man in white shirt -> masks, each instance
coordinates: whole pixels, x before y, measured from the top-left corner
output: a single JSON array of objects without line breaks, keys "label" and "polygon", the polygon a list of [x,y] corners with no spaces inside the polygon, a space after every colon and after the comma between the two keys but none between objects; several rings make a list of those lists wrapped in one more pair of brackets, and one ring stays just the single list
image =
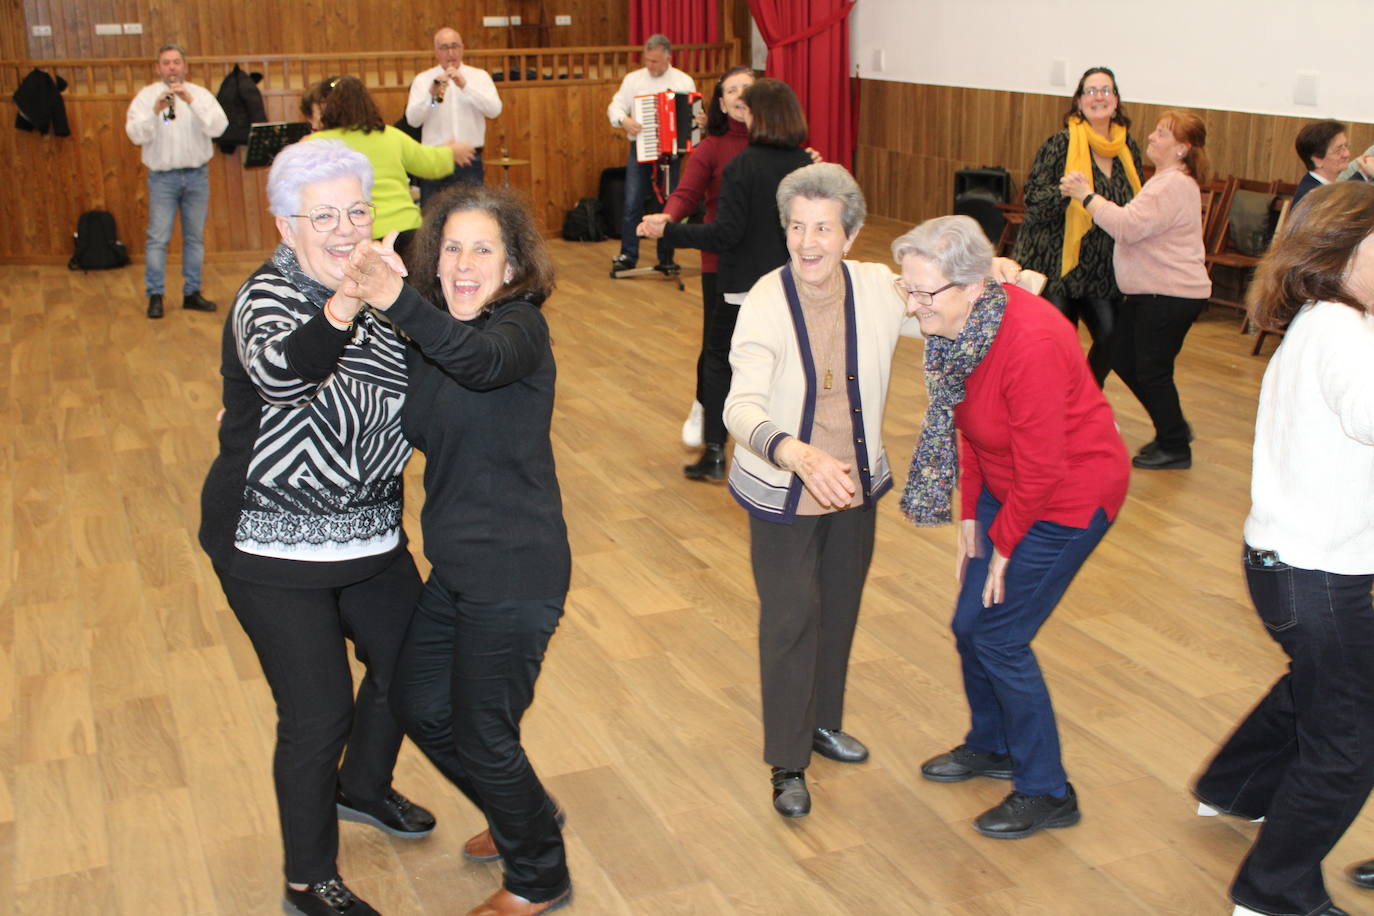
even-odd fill
[{"label": "man in white shirt", "polygon": [[159,49],[156,68],[160,79],[140,90],[128,107],[125,134],[142,149],[141,158],[148,171],[149,214],[145,250],[145,286],[148,297],[147,317],[163,318],[164,279],[167,249],[177,212],[181,211],[182,239],[183,309],[212,312],[217,306],[200,294],[201,273],[204,251],[203,231],[209,202],[208,163],[214,153],[211,141],[227,128],[227,116],[211,92],[186,80],[187,65],[182,48],[168,44]]},{"label": "man in white shirt", "polygon": [[[624,131],[629,143],[621,236],[621,251],[613,261],[612,274],[634,268],[638,260],[638,237],[635,231],[642,217],[645,197],[649,191],[654,163],[637,162],[636,138],[643,127],[632,115],[634,96],[668,91],[695,92],[695,83],[691,76],[671,66],[671,44],[663,34],[655,34],[647,39],[642,60],[645,66],[626,74],[607,111],[611,126]],[[661,238],[658,243],[658,259],[660,265],[672,264],[673,248]]]},{"label": "man in white shirt", "polygon": [[412,83],[405,114],[409,125],[421,129],[421,142],[427,145],[444,146],[456,141],[454,172],[443,179],[420,179],[421,203],[452,183],[461,182],[480,185],[485,181],[482,156],[487,118],[497,118],[502,112],[502,104],[491,76],[484,70],[463,64],[464,47],[460,34],[454,29],[446,27],[435,33],[434,40],[437,65],[418,74]]}]

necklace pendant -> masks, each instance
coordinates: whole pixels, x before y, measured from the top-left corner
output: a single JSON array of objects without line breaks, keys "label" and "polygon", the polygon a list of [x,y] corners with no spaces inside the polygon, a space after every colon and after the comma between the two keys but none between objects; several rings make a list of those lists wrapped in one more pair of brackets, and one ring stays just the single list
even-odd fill
[{"label": "necklace pendant", "polygon": [[833,380],[832,372],[828,367],[824,377],[823,387],[828,390],[832,388]]}]

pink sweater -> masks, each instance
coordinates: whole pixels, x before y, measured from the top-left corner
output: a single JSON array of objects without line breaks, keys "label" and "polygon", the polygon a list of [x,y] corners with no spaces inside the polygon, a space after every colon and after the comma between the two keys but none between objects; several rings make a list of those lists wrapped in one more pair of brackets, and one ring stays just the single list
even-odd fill
[{"label": "pink sweater", "polygon": [[1124,294],[1152,294],[1204,300],[1211,295],[1211,282],[1206,270],[1202,231],[1200,190],[1195,180],[1177,167],[1157,172],[1128,204],[1120,206],[1100,196],[1091,200],[1089,210],[1094,222],[1115,239],[1114,267],[1118,286]]}]

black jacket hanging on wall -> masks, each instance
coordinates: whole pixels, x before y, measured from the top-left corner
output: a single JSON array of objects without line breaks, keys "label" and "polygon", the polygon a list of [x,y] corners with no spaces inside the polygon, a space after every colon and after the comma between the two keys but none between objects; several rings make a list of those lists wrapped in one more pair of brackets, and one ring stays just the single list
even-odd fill
[{"label": "black jacket hanging on wall", "polygon": [[70,136],[70,130],[61,93],[68,85],[64,79],[35,68],[28,73],[12,97],[18,108],[15,125],[19,129],[64,137]]},{"label": "black jacket hanging on wall", "polygon": [[239,145],[246,144],[251,125],[268,121],[262,96],[256,85],[262,78],[262,73],[247,73],[237,64],[226,76],[217,92],[217,100],[228,118],[228,127],[217,140],[218,147],[225,153],[233,153]]}]

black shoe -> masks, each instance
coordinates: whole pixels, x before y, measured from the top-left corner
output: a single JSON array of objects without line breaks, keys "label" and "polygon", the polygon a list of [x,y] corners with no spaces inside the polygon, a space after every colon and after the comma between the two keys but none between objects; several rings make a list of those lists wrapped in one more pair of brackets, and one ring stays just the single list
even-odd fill
[{"label": "black shoe", "polygon": [[305,890],[296,890],[287,885],[282,903],[284,912],[293,916],[379,916],[378,911],[357,897],[345,886],[338,876],[325,881],[314,884]]},{"label": "black shoe", "polygon": [[375,805],[363,806],[350,800],[340,787],[336,793],[338,818],[371,825],[393,836],[404,838],[420,838],[432,832],[435,826],[435,818],[428,810],[411,802],[395,790],[389,789],[384,799]]},{"label": "black shoe", "polygon": [[856,738],[839,730],[816,728],[813,733],[813,750],[825,757],[842,763],[859,763],[868,759],[869,752],[866,746]]},{"label": "black shoe", "polygon": [[1374,890],[1374,859],[1353,865],[1348,872],[1348,877],[1352,883],[1362,888]]},{"label": "black shoe", "polygon": [[164,315],[163,294],[151,294],[148,298],[148,302],[146,314],[149,319],[161,319]]},{"label": "black shoe", "polygon": [[806,816],[811,811],[811,797],[805,781],[805,769],[787,769],[772,767],[773,804],[778,813],[786,817],[795,818]]},{"label": "black shoe", "polygon": [[921,772],[924,778],[939,782],[959,782],[980,776],[1006,780],[1012,778],[1012,757],[1008,754],[999,754],[977,750],[966,745],[961,745],[948,752],[932,758],[922,765]]},{"label": "black shoe", "polygon": [[658,272],[668,276],[673,276],[680,273],[680,266],[674,262],[669,261],[656,264],[653,269]]},{"label": "black shoe", "polygon": [[1060,799],[1050,795],[1026,795],[1013,791],[999,804],[976,818],[972,826],[982,835],[994,838],[1015,839],[1027,837],[1042,829],[1065,828],[1079,823],[1081,816],[1073,787],[1069,783],[1066,797]]},{"label": "black shoe", "polygon": [[1133,467],[1140,469],[1158,470],[1171,469],[1187,469],[1191,467],[1191,452],[1165,452],[1156,446],[1153,451],[1135,456],[1132,460]]},{"label": "black shoe", "polygon": [[[1158,440],[1154,439],[1142,446],[1137,453],[1139,455],[1146,455],[1159,449]],[[1195,437],[1190,425],[1185,424],[1186,431],[1186,442],[1190,445],[1195,441]]]},{"label": "black shoe", "polygon": [[613,259],[611,271],[612,279],[616,276],[618,272],[634,269],[637,262],[622,253],[618,255]]},{"label": "black shoe", "polygon": [[213,312],[217,310],[217,304],[204,298],[199,291],[193,291],[184,295],[182,306],[183,309],[207,312]]},{"label": "black shoe", "polygon": [[716,444],[706,444],[699,460],[692,464],[683,467],[684,477],[695,480],[722,481],[725,477],[725,467],[724,446]]}]

